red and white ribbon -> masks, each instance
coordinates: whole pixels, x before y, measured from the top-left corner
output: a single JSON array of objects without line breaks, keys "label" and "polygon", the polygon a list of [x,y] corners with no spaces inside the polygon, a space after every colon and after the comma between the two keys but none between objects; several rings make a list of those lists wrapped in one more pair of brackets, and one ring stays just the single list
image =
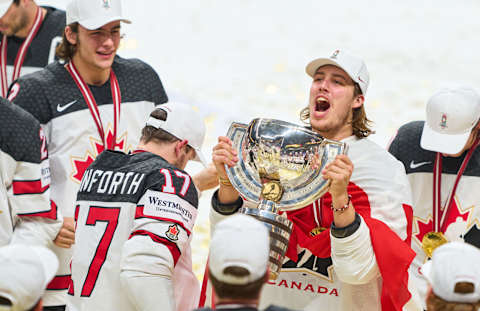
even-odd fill
[{"label": "red and white ribbon", "polygon": [[433,183],[433,228],[435,232],[440,232],[445,233],[448,224],[447,222],[451,211],[452,203],[454,199],[458,184],[461,178],[474,151],[477,147],[479,145],[480,139],[477,138],[472,146],[469,150],[462,163],[458,172],[453,186],[445,203],[445,204],[442,208],[441,203],[441,185],[442,163],[442,155],[437,152],[434,166]]},{"label": "red and white ribbon", "polygon": [[99,135],[104,145],[105,149],[115,149],[118,125],[120,120],[121,94],[117,78],[112,68],[110,71],[110,77],[111,91],[114,109],[114,127],[113,138],[109,145],[107,141],[98,106],[94,97],[90,89],[81,76],[71,60],[66,66],[67,71],[69,72],[83,96],[96,125]]},{"label": "red and white ribbon", "polygon": [[[41,26],[43,21],[43,13],[40,6],[38,6],[34,22],[18,52],[17,53],[13,67],[12,82],[20,77],[21,69],[28,49]],[[7,96],[8,88],[9,84],[7,74],[7,41],[8,39],[6,35],[4,35],[0,44],[0,76],[1,80],[2,96],[5,97]]]}]

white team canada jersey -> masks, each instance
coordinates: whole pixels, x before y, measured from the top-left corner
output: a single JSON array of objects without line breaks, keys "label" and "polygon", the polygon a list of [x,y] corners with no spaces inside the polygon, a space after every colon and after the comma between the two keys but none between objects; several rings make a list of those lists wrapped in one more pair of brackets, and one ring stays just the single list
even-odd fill
[{"label": "white team canada jersey", "polygon": [[[0,246],[10,243],[15,226],[15,237],[20,239],[24,242],[36,244],[40,243],[46,246],[55,238],[63,222],[54,204],[50,204],[49,196],[50,178],[46,145],[46,139],[37,120],[22,109],[13,105],[2,98],[0,102],[0,229]],[[17,233],[21,235],[17,237]]]},{"label": "white team canada jersey", "polygon": [[[76,221],[76,239],[72,260],[72,282],[68,291],[69,295],[67,310],[84,310],[121,311],[137,310],[138,306],[133,305],[122,288],[120,280],[120,271],[136,271],[152,276],[172,278],[175,292],[177,310],[188,311],[196,307],[199,289],[198,282],[192,271],[190,248],[191,235],[197,214],[198,199],[196,190],[189,175],[169,164],[159,156],[146,152],[129,155],[112,151],[104,151],[85,172],[79,191],[75,215]],[[143,289],[157,296],[160,310],[162,301],[175,299],[174,297],[163,297],[153,288]]]},{"label": "white team canada jersey", "polygon": [[[411,186],[413,198],[414,215],[413,220],[412,247],[417,254],[413,266],[422,300],[424,302],[428,288],[426,280],[419,272],[420,267],[427,261],[427,257],[421,246],[423,236],[427,233],[433,231],[433,222],[432,218],[433,210],[433,170],[435,159],[435,152],[425,150],[420,147],[420,140],[424,122],[419,120],[402,126],[389,147],[389,151],[404,164]],[[452,205],[449,217],[446,221],[447,225],[444,234],[448,241],[464,241],[480,248],[480,200],[477,192],[480,187],[480,150],[474,151],[467,167],[459,182]],[[441,181],[441,203],[443,207],[455,181],[457,173],[466,154],[457,158],[443,157]]]},{"label": "white team canada jersey", "polygon": [[[37,118],[43,126],[47,139],[51,170],[51,197],[65,217],[74,217],[75,200],[81,179],[86,169],[105,148],[99,134],[93,118],[81,92],[68,72],[62,64],[55,62],[43,70],[21,77],[11,89],[9,96],[14,104],[18,104]],[[115,150],[126,152],[132,151],[138,143],[141,130],[154,107],[168,100],[158,76],[149,65],[135,59],[123,59],[117,56],[112,66],[117,78],[121,94],[120,116],[116,137]],[[70,266],[71,250],[57,247],[53,247],[60,263],[57,275],[47,288],[47,294],[44,298],[44,306],[64,305],[70,276]],[[114,133],[114,114],[110,80],[102,86],[89,86],[97,103],[107,142],[112,142]]]},{"label": "white team canada jersey", "polygon": [[[362,275],[350,276],[351,283],[343,282],[338,277],[329,250],[323,258],[315,256],[310,249],[300,246],[301,235],[310,236],[311,230],[317,227],[330,228],[333,221],[333,215],[330,206],[332,196],[328,193],[319,200],[299,210],[287,213],[289,219],[293,221],[298,234],[292,233],[289,246],[297,250],[298,259],[295,261],[286,257],[278,278],[274,281],[270,281],[263,288],[260,301],[260,309],[272,304],[299,310],[363,310],[367,311],[392,310],[382,305],[382,280],[390,276],[382,272],[383,266],[374,261],[368,273],[370,281],[355,284],[355,279],[361,279]],[[378,256],[378,251],[383,251],[394,257],[396,252],[400,250],[378,247],[391,241],[401,245],[410,258],[406,264],[404,277],[414,255],[408,244],[408,222],[407,215],[411,208],[411,197],[407,178],[400,162],[396,160],[383,149],[369,140],[351,137],[342,141],[348,144],[348,155],[355,167],[348,188],[355,211],[365,219],[370,218],[377,223],[374,227],[367,221],[373,242],[368,242]],[[327,230],[317,236],[313,246],[322,251],[322,247],[330,247],[330,232]],[[358,235],[354,235],[339,240],[347,241],[343,251],[349,254],[359,239]],[[353,257],[349,263],[352,270],[362,271],[361,267],[365,265],[364,258]],[[418,310],[411,299],[408,306],[402,310]],[[382,227],[384,236],[378,236],[373,228]],[[298,236],[298,243],[291,242]],[[387,264],[395,266],[395,261]]]}]

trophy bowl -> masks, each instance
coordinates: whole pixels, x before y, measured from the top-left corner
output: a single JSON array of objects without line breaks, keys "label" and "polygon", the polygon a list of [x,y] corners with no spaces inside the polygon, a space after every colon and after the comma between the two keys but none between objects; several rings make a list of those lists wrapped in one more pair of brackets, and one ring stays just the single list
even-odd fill
[{"label": "trophy bowl", "polygon": [[322,179],[321,171],[326,164],[334,160],[336,156],[347,152],[347,144],[326,139],[308,128],[281,120],[257,118],[253,120],[248,124],[232,123],[227,134],[232,141],[233,147],[238,153],[239,160],[236,165],[230,168],[226,166],[227,175],[232,185],[243,197],[246,201],[258,206],[254,208],[244,206],[240,209],[241,213],[250,215],[260,220],[269,228],[271,240],[270,263],[270,279],[276,279],[282,265],[292,228],[292,224],[281,212],[303,208],[326,193],[330,184],[329,180]]}]

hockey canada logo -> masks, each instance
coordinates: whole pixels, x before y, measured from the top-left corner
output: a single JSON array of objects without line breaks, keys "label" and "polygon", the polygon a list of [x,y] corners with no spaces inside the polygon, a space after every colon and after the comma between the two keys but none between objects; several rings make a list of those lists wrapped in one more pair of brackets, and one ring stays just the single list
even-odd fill
[{"label": "hockey canada logo", "polygon": [[448,128],[447,123],[447,114],[443,113],[441,118],[440,127],[443,129]]},{"label": "hockey canada logo", "polygon": [[177,241],[178,239],[179,232],[178,225],[176,224],[171,224],[168,229],[165,233],[168,239],[172,241]]},{"label": "hockey canada logo", "polygon": [[103,8],[108,9],[111,7],[110,4],[110,0],[102,0],[103,6]]}]

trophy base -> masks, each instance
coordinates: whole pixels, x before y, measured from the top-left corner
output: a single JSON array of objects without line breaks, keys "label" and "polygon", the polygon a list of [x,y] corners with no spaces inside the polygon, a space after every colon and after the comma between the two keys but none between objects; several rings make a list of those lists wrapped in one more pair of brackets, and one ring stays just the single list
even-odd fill
[{"label": "trophy base", "polygon": [[261,204],[260,203],[259,208],[241,208],[238,212],[254,217],[263,223],[269,229],[270,238],[269,271],[269,279],[274,280],[277,278],[282,266],[285,255],[288,248],[289,240],[293,225],[293,223],[285,217],[276,213],[276,211],[272,211],[271,207],[275,210],[274,206],[274,202],[268,201],[261,201],[267,203],[268,210],[261,208],[266,206]]}]

